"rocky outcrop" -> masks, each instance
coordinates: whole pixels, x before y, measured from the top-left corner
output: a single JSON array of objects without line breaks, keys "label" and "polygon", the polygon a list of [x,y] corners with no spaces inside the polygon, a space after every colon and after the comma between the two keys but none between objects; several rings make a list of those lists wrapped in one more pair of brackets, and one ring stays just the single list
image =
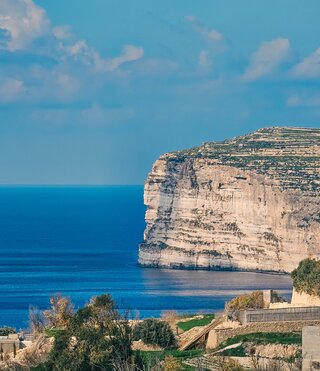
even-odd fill
[{"label": "rocky outcrop", "polygon": [[289,272],[296,267],[301,260],[308,256],[320,257],[320,129],[280,128],[266,128],[245,136],[222,142],[210,143],[188,150],[165,154],[156,161],[145,185],[144,201],[147,206],[144,242],[140,245],[139,262],[142,266],[199,269],[226,269],[258,271]]}]

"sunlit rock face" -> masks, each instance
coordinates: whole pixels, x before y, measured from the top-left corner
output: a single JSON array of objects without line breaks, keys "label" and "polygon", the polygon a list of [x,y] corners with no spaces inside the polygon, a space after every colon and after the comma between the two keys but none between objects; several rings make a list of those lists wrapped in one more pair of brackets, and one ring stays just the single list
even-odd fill
[{"label": "sunlit rock face", "polygon": [[290,272],[307,256],[320,257],[320,129],[288,128],[277,127],[262,129],[251,134],[222,142],[206,143],[199,147],[166,154],[156,161],[145,183],[144,201],[147,206],[144,240],[139,249],[139,263],[144,266],[193,269],[228,269],[258,271]]}]

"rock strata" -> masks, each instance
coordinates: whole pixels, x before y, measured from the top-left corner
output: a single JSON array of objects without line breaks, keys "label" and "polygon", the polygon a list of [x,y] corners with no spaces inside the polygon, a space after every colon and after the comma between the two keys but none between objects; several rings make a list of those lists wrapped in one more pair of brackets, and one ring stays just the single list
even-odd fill
[{"label": "rock strata", "polygon": [[199,147],[166,154],[156,161],[145,183],[144,201],[147,206],[144,240],[139,249],[139,262],[142,266],[194,269],[226,269],[250,271],[290,272],[307,256],[320,257],[320,129],[275,127],[262,129],[248,135],[221,142],[206,143]]}]

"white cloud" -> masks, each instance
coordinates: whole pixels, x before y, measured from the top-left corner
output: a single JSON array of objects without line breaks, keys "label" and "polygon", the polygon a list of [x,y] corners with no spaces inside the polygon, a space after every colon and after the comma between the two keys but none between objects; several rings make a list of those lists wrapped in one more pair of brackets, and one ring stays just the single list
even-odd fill
[{"label": "white cloud", "polygon": [[289,107],[297,107],[301,106],[308,107],[320,107],[320,95],[309,96],[305,96],[293,95],[287,99],[286,104]]},{"label": "white cloud", "polygon": [[155,58],[145,58],[134,66],[132,68],[135,73],[139,75],[150,76],[162,76],[169,75],[173,73],[176,73],[179,68],[179,64],[169,59]]},{"label": "white cloud", "polygon": [[25,92],[25,90],[24,83],[20,80],[7,78],[1,85],[0,83],[0,102],[5,103],[10,103],[15,101],[21,98]]},{"label": "white cloud", "polygon": [[205,67],[207,68],[212,66],[212,62],[209,55],[209,52],[205,50],[204,50],[200,52],[198,60],[200,66]]},{"label": "white cloud", "polygon": [[52,31],[54,36],[58,39],[63,40],[67,40],[72,38],[73,37],[72,32],[69,26],[65,25],[61,26],[54,27]]},{"label": "white cloud", "polygon": [[133,45],[125,45],[123,48],[123,53],[119,56],[112,59],[102,59],[99,55],[95,55],[95,59],[96,67],[98,71],[114,71],[120,67],[123,63],[135,61],[141,59],[144,55],[144,49],[140,47],[137,47]]},{"label": "white cloud", "polygon": [[6,34],[8,36],[5,43],[5,48],[11,51],[22,50],[28,48],[35,39],[49,33],[50,29],[50,22],[44,10],[36,5],[32,0],[0,0],[0,27]]},{"label": "white cloud", "polygon": [[203,23],[196,17],[192,15],[190,15],[186,17],[186,19],[192,26],[193,30],[203,36],[206,41],[211,42],[211,46],[215,48],[215,51],[220,52],[224,52],[227,48],[223,35],[223,34],[214,29],[209,28],[208,26]]},{"label": "white cloud", "polygon": [[243,76],[243,80],[249,81],[258,79],[264,76],[271,74],[285,62],[286,62],[290,59],[292,55],[292,51],[290,43],[288,39],[283,38],[279,38],[268,42],[264,42],[260,48],[251,56],[251,60],[249,65],[246,70]]},{"label": "white cloud", "polygon": [[215,30],[212,30],[208,32],[208,38],[214,41],[220,41],[224,38],[223,37],[222,33],[219,32]]},{"label": "white cloud", "polygon": [[[0,48],[4,52],[13,55],[18,52],[26,51],[30,57],[26,64],[12,65],[4,64],[0,72],[0,102],[7,103],[23,99],[26,103],[33,104],[37,102],[68,102],[75,101],[80,97],[81,93],[88,94],[88,82],[90,82],[90,90],[102,89],[112,76],[121,76],[118,72],[123,64],[141,59],[144,55],[144,49],[133,45],[125,45],[121,54],[113,58],[106,58],[84,40],[77,39],[68,25],[53,25],[43,8],[35,4],[33,0],[0,0]],[[49,58],[54,63],[42,65],[41,57]],[[35,55],[34,62],[30,62]]]},{"label": "white cloud", "polygon": [[319,78],[320,76],[320,48],[317,48],[311,55],[307,57],[300,63],[293,68],[292,72],[293,76],[300,78]]},{"label": "white cloud", "polygon": [[94,48],[87,44],[85,40],[77,40],[72,34],[70,27],[66,25],[53,27],[44,9],[38,6],[31,0],[0,0],[0,45],[4,48],[11,52],[19,50],[26,50],[33,52],[37,51],[31,47],[33,42],[40,38],[46,38],[47,46],[41,46],[41,51],[46,50],[48,55],[56,59],[65,60],[70,57],[79,62],[92,67],[95,71],[104,72],[111,72],[116,70],[124,63],[134,61],[143,57],[144,53],[144,49],[133,45],[124,45],[122,54],[114,58],[103,58]]}]

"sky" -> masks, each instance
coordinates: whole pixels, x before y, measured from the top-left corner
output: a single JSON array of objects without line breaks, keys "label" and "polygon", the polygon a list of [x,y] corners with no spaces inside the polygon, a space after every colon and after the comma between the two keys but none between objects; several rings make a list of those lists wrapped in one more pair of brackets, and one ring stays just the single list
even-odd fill
[{"label": "sky", "polygon": [[295,126],[320,127],[320,4],[319,0],[168,0],[157,1],[141,0],[0,0],[0,184],[142,184],[157,157],[166,152],[196,146],[208,141],[223,140],[268,126]]}]

